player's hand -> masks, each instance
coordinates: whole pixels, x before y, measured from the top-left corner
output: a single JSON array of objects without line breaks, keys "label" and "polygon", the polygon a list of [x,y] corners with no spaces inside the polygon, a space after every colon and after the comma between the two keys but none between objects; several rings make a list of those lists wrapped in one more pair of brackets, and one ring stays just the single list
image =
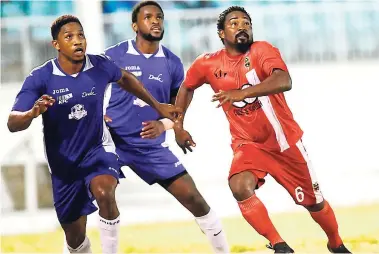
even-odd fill
[{"label": "player's hand", "polygon": [[142,124],[144,127],[143,126],[142,131],[140,134],[142,138],[152,139],[156,138],[162,134],[165,130],[163,123],[160,121],[149,121],[145,122],[142,122]]},{"label": "player's hand", "polygon": [[184,154],[186,154],[188,149],[191,153],[192,152],[192,148],[190,147],[195,147],[196,145],[191,136],[186,130],[182,129],[178,130],[175,130],[175,135],[176,141],[179,147],[183,150]]},{"label": "player's hand", "polygon": [[182,114],[183,110],[180,108],[173,105],[169,104],[160,103],[157,108],[158,113],[164,118],[167,118],[173,121],[174,121]]},{"label": "player's hand", "polygon": [[112,122],[112,120],[109,116],[105,115],[104,114],[104,119],[106,123],[108,123]]},{"label": "player's hand", "polygon": [[217,93],[214,94],[212,98],[212,102],[216,101],[220,101],[220,102],[217,107],[218,108],[226,103],[230,103],[231,106],[233,104],[231,103],[242,101],[245,99],[245,95],[243,91],[244,90],[235,89],[233,90],[223,91],[221,90]]},{"label": "player's hand", "polygon": [[35,103],[33,107],[30,111],[30,115],[34,118],[35,118],[47,111],[48,108],[52,106],[55,102],[55,100],[54,98],[50,96],[45,94],[46,95],[42,95]]}]

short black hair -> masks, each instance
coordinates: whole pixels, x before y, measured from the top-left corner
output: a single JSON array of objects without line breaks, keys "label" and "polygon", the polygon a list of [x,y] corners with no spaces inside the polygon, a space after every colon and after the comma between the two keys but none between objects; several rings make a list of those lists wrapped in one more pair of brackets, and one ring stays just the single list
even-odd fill
[{"label": "short black hair", "polygon": [[161,6],[155,1],[142,1],[138,3],[133,7],[132,16],[132,23],[136,23],[137,21],[137,16],[141,8],[146,6],[150,6],[152,5],[158,7],[161,11],[163,14],[163,10]]},{"label": "short black hair", "polygon": [[220,14],[218,19],[217,22],[217,31],[224,30],[225,26],[225,22],[226,16],[230,13],[235,11],[239,11],[245,13],[248,17],[251,23],[251,18],[249,14],[243,7],[237,6],[231,6],[225,10]]},{"label": "short black hair", "polygon": [[55,40],[56,40],[60,31],[61,28],[65,25],[72,22],[77,22],[81,27],[82,25],[79,19],[76,17],[72,15],[63,15],[59,17],[52,23],[51,28],[51,35],[54,41]]}]

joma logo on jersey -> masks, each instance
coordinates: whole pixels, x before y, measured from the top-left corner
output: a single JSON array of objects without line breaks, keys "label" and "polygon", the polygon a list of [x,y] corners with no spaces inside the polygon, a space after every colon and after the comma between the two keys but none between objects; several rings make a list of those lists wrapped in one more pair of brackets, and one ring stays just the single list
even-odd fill
[{"label": "joma logo on jersey", "polygon": [[69,89],[67,88],[62,88],[64,89],[59,89],[53,90],[53,94],[52,92],[53,96],[54,94],[58,94],[66,92],[69,92]]},{"label": "joma logo on jersey", "polygon": [[142,72],[139,66],[126,66],[125,69],[126,70],[130,72],[134,75],[138,77],[141,76],[142,76]]},{"label": "joma logo on jersey", "polygon": [[140,67],[138,66],[127,66],[126,65],[125,70],[130,71],[139,71],[140,69]]}]

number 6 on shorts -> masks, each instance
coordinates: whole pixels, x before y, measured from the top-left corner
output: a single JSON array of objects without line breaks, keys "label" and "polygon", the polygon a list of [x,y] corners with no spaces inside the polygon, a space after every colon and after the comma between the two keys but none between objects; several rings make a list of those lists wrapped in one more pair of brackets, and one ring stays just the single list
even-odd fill
[{"label": "number 6 on shorts", "polygon": [[299,186],[295,188],[295,195],[298,202],[300,202],[304,201],[304,194],[303,189]]}]

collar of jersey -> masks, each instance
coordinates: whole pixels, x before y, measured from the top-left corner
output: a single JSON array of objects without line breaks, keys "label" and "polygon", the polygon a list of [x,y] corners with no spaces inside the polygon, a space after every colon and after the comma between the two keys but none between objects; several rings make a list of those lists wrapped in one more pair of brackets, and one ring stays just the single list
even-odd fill
[{"label": "collar of jersey", "polygon": [[[145,54],[140,51],[137,46],[136,43],[135,39],[131,39],[133,40],[130,40],[129,46],[132,46],[134,51],[135,51],[140,55],[147,59],[155,57],[165,57],[163,52],[162,49],[161,44],[159,44],[159,46],[157,50],[149,57],[146,57]],[[128,51],[127,53],[129,53],[129,48]]]},{"label": "collar of jersey", "polygon": [[[74,78],[79,76],[81,72],[85,71],[86,70],[91,68],[92,66],[92,65],[89,60],[87,55],[86,54],[84,60],[83,65],[79,72],[74,74],[78,74],[75,77],[71,75],[67,74],[61,67],[58,61],[58,58],[53,59],[55,67],[61,72],[61,74],[64,74],[64,76],[69,76]],[[87,63],[91,65],[91,67],[87,66]],[[60,76],[62,75],[58,75]],[[53,67],[54,69],[54,66]],[[54,74],[54,71],[53,72]]]},{"label": "collar of jersey", "polygon": [[226,56],[229,58],[233,60],[240,60],[240,59],[250,53],[249,52],[248,50],[247,52],[243,54],[237,55],[234,56],[229,54],[227,50],[225,48],[223,49],[224,51]]}]

